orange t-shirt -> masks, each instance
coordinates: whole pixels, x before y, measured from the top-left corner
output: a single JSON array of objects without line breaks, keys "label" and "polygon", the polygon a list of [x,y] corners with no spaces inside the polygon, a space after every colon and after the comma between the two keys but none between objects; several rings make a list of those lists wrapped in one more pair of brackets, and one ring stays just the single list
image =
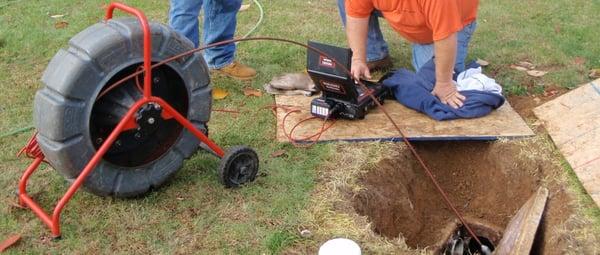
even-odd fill
[{"label": "orange t-shirt", "polygon": [[476,19],[477,11],[479,0],[345,0],[346,12],[349,17],[362,18],[369,17],[372,11],[376,9],[380,11],[391,26],[395,30],[411,42],[424,44],[439,40],[445,39],[453,33],[460,31],[463,27]]}]

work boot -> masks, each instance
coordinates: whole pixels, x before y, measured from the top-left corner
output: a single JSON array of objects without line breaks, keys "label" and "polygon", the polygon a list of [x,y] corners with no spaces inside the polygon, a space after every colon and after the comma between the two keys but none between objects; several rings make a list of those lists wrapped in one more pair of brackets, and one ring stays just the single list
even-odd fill
[{"label": "work boot", "polygon": [[233,61],[232,63],[226,66],[219,69],[213,69],[212,71],[218,74],[221,74],[235,79],[242,80],[248,80],[254,78],[256,75],[256,71],[252,68],[246,65],[242,64],[237,61]]},{"label": "work boot", "polygon": [[370,72],[383,71],[384,71],[393,67],[393,63],[389,55],[379,60],[367,62],[367,68],[368,66]]}]

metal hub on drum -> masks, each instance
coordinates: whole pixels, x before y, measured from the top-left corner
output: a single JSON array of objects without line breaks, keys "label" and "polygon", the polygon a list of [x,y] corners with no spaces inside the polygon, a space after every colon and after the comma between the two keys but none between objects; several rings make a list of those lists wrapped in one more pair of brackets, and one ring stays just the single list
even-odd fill
[{"label": "metal hub on drum", "polygon": [[[135,117],[138,127],[121,133],[114,144],[106,154],[103,159],[115,165],[127,167],[133,167],[143,165],[156,160],[171,148],[182,132],[182,126],[173,119],[166,120],[161,117],[162,110],[158,104],[146,104],[136,113]],[[132,79],[124,84],[112,90],[95,102],[90,119],[90,130],[91,138],[95,148],[98,149],[135,101],[142,97],[142,90],[139,81],[136,85],[136,79]],[[188,110],[188,98],[185,86],[183,82],[176,72],[167,66],[162,66],[153,70],[152,89],[153,95],[162,98],[179,112],[185,114]],[[138,66],[137,64],[128,67],[119,72],[106,83],[110,85],[135,71]],[[139,75],[137,81],[143,80],[143,75]]]}]

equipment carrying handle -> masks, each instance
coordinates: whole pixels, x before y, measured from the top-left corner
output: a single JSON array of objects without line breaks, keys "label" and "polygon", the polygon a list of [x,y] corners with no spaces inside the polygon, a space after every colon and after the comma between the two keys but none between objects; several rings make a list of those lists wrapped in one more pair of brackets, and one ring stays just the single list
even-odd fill
[{"label": "equipment carrying handle", "polygon": [[109,4],[106,14],[105,19],[107,21],[113,18],[114,9],[119,9],[123,11],[132,15],[136,16],[142,27],[143,33],[143,44],[144,72],[144,82],[143,95],[146,99],[152,96],[151,87],[151,58],[152,54],[151,49],[152,49],[151,42],[151,32],[149,24],[147,19],[143,12],[135,8],[126,5],[121,3],[114,2]]}]

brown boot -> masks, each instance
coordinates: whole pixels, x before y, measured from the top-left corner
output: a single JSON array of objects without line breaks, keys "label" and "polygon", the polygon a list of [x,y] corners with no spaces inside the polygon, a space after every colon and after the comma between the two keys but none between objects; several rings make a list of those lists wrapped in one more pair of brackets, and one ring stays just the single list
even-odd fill
[{"label": "brown boot", "polygon": [[233,61],[231,64],[226,66],[219,69],[213,69],[213,72],[227,76],[235,79],[242,80],[248,80],[254,78],[256,75],[256,71],[252,68],[246,65],[242,64],[237,61]]},{"label": "brown boot", "polygon": [[393,67],[393,63],[389,55],[382,59],[374,61],[367,62],[367,68],[368,66],[370,72],[380,71],[384,71]]}]

